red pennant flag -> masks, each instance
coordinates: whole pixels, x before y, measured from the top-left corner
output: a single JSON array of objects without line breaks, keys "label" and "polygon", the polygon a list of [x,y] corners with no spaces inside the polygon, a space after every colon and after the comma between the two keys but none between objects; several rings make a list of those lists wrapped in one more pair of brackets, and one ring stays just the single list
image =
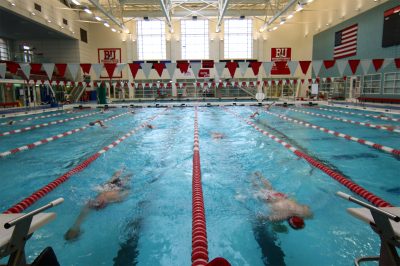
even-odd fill
[{"label": "red pennant flag", "polygon": [[301,84],[304,84],[304,81],[306,80],[302,79],[301,80]]},{"label": "red pennant flag", "polygon": [[140,64],[138,63],[130,63],[128,64],[130,69],[130,70],[133,77],[133,79],[135,79],[138,71],[140,67]]},{"label": "red pennant flag", "polygon": [[228,69],[230,73],[232,78],[233,78],[236,70],[238,66],[238,63],[236,62],[228,62],[227,61],[226,66]]},{"label": "red pennant flag", "polygon": [[328,69],[332,68],[335,64],[335,60],[324,60],[323,63],[325,67],[325,69]]},{"label": "red pennant flag", "polygon": [[59,85],[60,84],[60,80],[56,80],[56,84]]},{"label": "red pennant flag", "polygon": [[312,79],[308,79],[308,83],[311,84],[312,83]]},{"label": "red pennant flag", "polygon": [[82,86],[84,84],[82,82],[78,82],[78,86]]},{"label": "red pennant flag", "polygon": [[46,80],[41,79],[41,84],[43,85],[45,81]]},{"label": "red pennant flag", "polygon": [[88,74],[90,73],[91,65],[92,64],[86,63],[84,64],[80,64],[81,67],[83,72],[85,73],[83,74]]},{"label": "red pennant flag", "polygon": [[311,61],[299,61],[300,66],[303,74],[306,75],[308,71],[309,67],[311,63]]},{"label": "red pennant flag", "polygon": [[347,80],[347,76],[343,76],[343,80],[346,81]]},{"label": "red pennant flag", "polygon": [[30,64],[31,68],[31,74],[39,74],[41,70],[42,64],[40,63],[32,63]]},{"label": "red pennant flag", "polygon": [[187,73],[188,71],[188,69],[190,64],[186,61],[178,61],[177,63],[177,67],[180,69],[181,73]]},{"label": "red pennant flag", "polygon": [[395,60],[394,58],[395,64],[397,69],[400,69],[400,58],[396,58]]},{"label": "red pennant flag", "polygon": [[86,83],[86,87],[90,87],[90,82],[84,82]]},{"label": "red pennant flag", "polygon": [[153,63],[153,68],[156,70],[160,77],[161,77],[164,67],[165,69],[165,64],[163,63]]},{"label": "red pennant flag", "polygon": [[255,76],[257,76],[259,72],[259,69],[262,63],[263,62],[250,62],[250,66],[252,69]]},{"label": "red pennant flag", "polygon": [[67,64],[55,64],[56,67],[60,76],[63,77],[64,77],[66,70]]},{"label": "red pennant flag", "polygon": [[107,72],[110,79],[113,77],[113,74],[117,64],[115,63],[105,63],[104,66],[105,67]]},{"label": "red pennant flag", "polygon": [[12,74],[16,74],[18,70],[19,66],[17,63],[13,62],[6,62],[6,65],[8,69]]},{"label": "red pennant flag", "polygon": [[98,87],[98,84],[96,80],[94,83],[95,88],[96,87]]},{"label": "red pennant flag", "polygon": [[353,76],[356,72],[360,62],[360,60],[356,59],[358,60],[348,60],[348,62],[350,66],[351,70],[353,74]]},{"label": "red pennant flag", "polygon": [[295,85],[299,82],[298,81],[297,79],[294,79],[293,82]]},{"label": "red pennant flag", "polygon": [[374,66],[376,72],[377,71],[382,67],[382,66],[384,62],[384,59],[373,59],[372,62]]}]

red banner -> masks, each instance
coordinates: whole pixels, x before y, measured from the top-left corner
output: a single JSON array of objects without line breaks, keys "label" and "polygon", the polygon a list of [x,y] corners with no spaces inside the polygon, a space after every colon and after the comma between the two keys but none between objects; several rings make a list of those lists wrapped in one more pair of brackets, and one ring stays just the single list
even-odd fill
[{"label": "red banner", "polygon": [[[271,75],[290,75],[290,70],[286,62],[291,60],[291,48],[271,48],[271,60],[274,64],[271,71]],[[284,64],[280,62],[285,62]],[[277,62],[279,62],[280,63],[275,63]]]},{"label": "red banner", "polygon": [[[116,64],[121,63],[121,48],[98,48],[98,59],[99,63],[108,64]],[[122,78],[122,72],[117,76],[112,76],[114,74],[112,72],[110,76],[107,76],[102,73],[103,74],[99,77],[102,78]]]},{"label": "red banner", "polygon": [[210,69],[200,69],[198,75],[198,76],[202,78],[209,77],[210,77]]}]

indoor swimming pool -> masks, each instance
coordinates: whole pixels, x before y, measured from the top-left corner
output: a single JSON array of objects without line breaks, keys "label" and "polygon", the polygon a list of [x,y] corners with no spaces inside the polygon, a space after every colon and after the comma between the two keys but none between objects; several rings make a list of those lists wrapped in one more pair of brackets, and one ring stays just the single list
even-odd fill
[{"label": "indoor swimming pool", "polygon": [[[209,258],[224,257],[233,265],[351,265],[356,257],[379,254],[379,238],[367,225],[348,214],[346,208],[357,206],[336,196],[338,190],[363,199],[325,173],[264,134],[260,130],[270,133],[341,174],[348,179],[395,206],[400,204],[399,156],[400,142],[400,116],[332,107],[274,106],[268,110],[258,106],[228,106],[224,107],[198,107],[198,118],[201,170],[206,218]],[[1,190],[0,207],[4,211],[95,155],[92,161],[26,210],[30,210],[62,196],[65,202],[51,210],[57,213],[56,220],[36,232],[27,244],[28,261],[32,261],[46,246],[52,246],[61,265],[190,265],[192,248],[192,163],[195,108],[191,107],[160,108],[113,108],[103,113],[98,109],[88,109],[71,112],[54,112],[54,116],[18,121],[28,117],[38,117],[42,114],[12,118],[17,122],[8,126],[6,118],[0,119],[0,186]],[[305,229],[293,230],[287,222],[273,223],[266,219],[270,213],[269,207],[257,197],[259,190],[253,185],[259,172],[275,189],[301,204],[308,205],[314,215],[305,221]],[[82,222],[80,235],[76,239],[66,240],[64,236],[88,202],[93,202],[100,190],[116,171],[122,171],[123,176],[133,176],[126,181],[124,196],[119,201],[89,211]],[[105,127],[87,125],[95,120],[104,120]],[[355,141],[343,136],[352,136],[366,141]],[[56,124],[38,127],[53,121],[63,121]],[[320,128],[305,126],[304,121]],[[17,132],[22,128],[32,128],[24,132]],[[260,115],[248,118],[257,111]],[[110,144],[109,148],[97,153]]]}]

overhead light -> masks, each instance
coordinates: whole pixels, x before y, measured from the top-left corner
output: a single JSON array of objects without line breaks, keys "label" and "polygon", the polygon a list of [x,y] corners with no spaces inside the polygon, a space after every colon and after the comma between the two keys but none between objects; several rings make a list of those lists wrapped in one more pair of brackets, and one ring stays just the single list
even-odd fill
[{"label": "overhead light", "polygon": [[271,29],[274,31],[278,29],[279,28],[276,26]]},{"label": "overhead light", "polygon": [[51,20],[47,20],[48,24],[49,23],[53,22]]},{"label": "overhead light", "polygon": [[293,14],[289,14],[286,18],[288,20],[294,17],[294,15]]},{"label": "overhead light", "polygon": [[33,16],[37,15],[33,12],[31,12],[31,15]]},{"label": "overhead light", "polygon": [[304,8],[303,4],[299,3],[298,3],[296,7],[295,11],[298,12],[304,9]]},{"label": "overhead light", "polygon": [[104,26],[109,27],[111,26],[106,22],[105,21]]},{"label": "overhead light", "polygon": [[10,2],[11,6],[15,6],[15,3],[14,2]]},{"label": "overhead light", "polygon": [[267,24],[264,24],[260,29],[260,30],[258,31],[263,32],[266,30],[267,26]]},{"label": "overhead light", "polygon": [[282,25],[285,24],[286,20],[282,18],[281,17],[281,22],[278,24]]},{"label": "overhead light", "polygon": [[116,32],[116,29],[112,28],[111,30],[114,32]]},{"label": "overhead light", "polygon": [[86,13],[91,14],[92,14],[92,12],[89,8],[86,7],[83,9]]},{"label": "overhead light", "polygon": [[125,29],[125,33],[128,34],[130,33],[129,29]]},{"label": "overhead light", "polygon": [[64,29],[64,27],[62,26],[59,27],[62,29]]},{"label": "overhead light", "polygon": [[99,16],[95,16],[95,19],[98,21],[102,21],[102,20]]},{"label": "overhead light", "polygon": [[80,5],[80,2],[76,0],[72,0],[70,1],[76,5]]}]

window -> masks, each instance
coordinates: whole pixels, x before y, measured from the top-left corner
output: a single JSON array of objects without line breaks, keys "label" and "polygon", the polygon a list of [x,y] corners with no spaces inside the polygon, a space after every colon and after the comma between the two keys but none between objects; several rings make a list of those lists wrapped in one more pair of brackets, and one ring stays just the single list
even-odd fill
[{"label": "window", "polygon": [[224,58],[230,58],[228,59],[237,58],[252,58],[252,20],[248,19],[229,19],[224,21]]},{"label": "window", "polygon": [[365,75],[363,78],[363,94],[378,94],[380,93],[381,81],[381,74],[375,74],[371,75]]},{"label": "window", "polygon": [[88,43],[87,36],[87,31],[81,28],[80,29],[80,37],[82,42]]},{"label": "window", "polygon": [[36,3],[34,3],[34,6],[35,10],[39,11],[40,13],[41,11],[41,5],[40,5]]},{"label": "window", "polygon": [[8,41],[0,38],[0,60],[10,60],[9,48]]},{"label": "window", "polygon": [[400,94],[400,72],[395,72],[391,73],[385,73],[384,80],[384,89],[383,93],[386,94]]},{"label": "window", "polygon": [[182,55],[182,59],[209,59],[209,42],[208,35],[209,31],[208,24],[208,20],[181,20],[181,41]]},{"label": "window", "polygon": [[165,59],[166,57],[165,27],[164,21],[146,21],[142,20],[137,22],[138,46],[138,56],[139,60],[146,60]]},{"label": "window", "polygon": [[63,24],[68,25],[68,20],[64,18],[63,19]]}]

